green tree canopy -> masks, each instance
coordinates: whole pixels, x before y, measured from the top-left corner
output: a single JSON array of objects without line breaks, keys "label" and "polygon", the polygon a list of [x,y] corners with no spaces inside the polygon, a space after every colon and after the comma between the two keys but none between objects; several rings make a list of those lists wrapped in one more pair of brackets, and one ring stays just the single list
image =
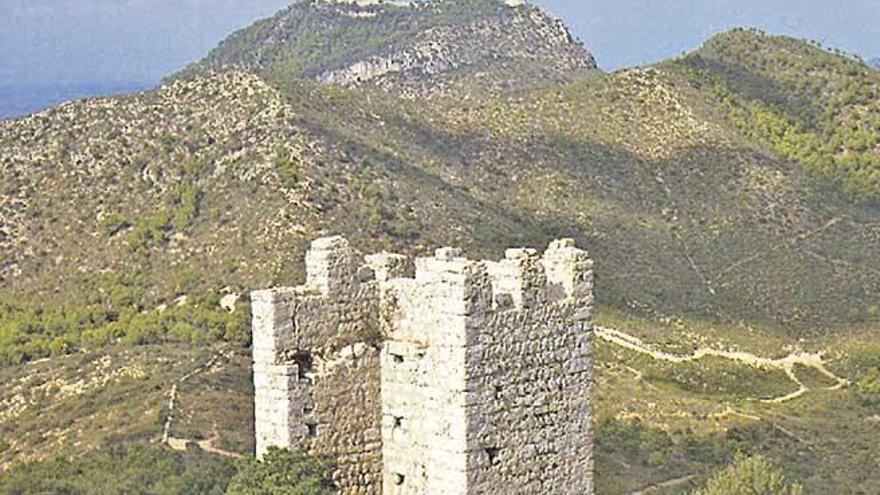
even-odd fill
[{"label": "green tree canopy", "polygon": [[857,383],[857,394],[864,404],[870,406],[880,406],[880,365],[869,368]]},{"label": "green tree canopy", "polygon": [[336,489],[330,478],[331,466],[329,462],[321,459],[310,458],[296,452],[272,448],[262,460],[250,459],[244,461],[228,487],[227,495],[335,495]]},{"label": "green tree canopy", "polygon": [[72,459],[61,457],[21,464],[0,475],[0,495],[15,495],[49,494],[58,495],[222,495],[234,470],[234,463],[195,452],[187,456],[158,446],[116,445]]},{"label": "green tree canopy", "polygon": [[705,487],[693,493],[693,495],[804,495],[803,487],[797,483],[791,484],[786,481],[784,476],[772,463],[762,456],[747,457],[739,452],[730,466],[713,476],[707,483]]}]

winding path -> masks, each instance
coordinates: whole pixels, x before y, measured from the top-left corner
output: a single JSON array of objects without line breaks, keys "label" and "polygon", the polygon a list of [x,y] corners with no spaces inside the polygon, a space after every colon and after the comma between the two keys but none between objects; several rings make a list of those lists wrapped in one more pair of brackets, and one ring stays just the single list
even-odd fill
[{"label": "winding path", "polygon": [[698,477],[695,475],[689,475],[650,485],[646,487],[636,491],[628,493],[627,495],[647,495],[666,488],[671,488],[683,485]]},{"label": "winding path", "polygon": [[693,362],[708,357],[716,357],[731,360],[755,368],[770,370],[782,370],[798,386],[797,390],[789,394],[775,398],[762,400],[763,402],[774,403],[786,402],[802,396],[811,390],[795,375],[795,366],[802,366],[814,369],[836,383],[826,390],[836,390],[849,386],[850,382],[828,370],[821,354],[815,353],[796,352],[782,358],[773,359],[757,356],[751,353],[740,351],[728,351],[710,348],[700,348],[689,354],[674,354],[657,349],[638,338],[616,329],[600,326],[594,327],[595,335],[605,341],[636,352],[647,355],[656,360],[674,363],[684,363]]}]

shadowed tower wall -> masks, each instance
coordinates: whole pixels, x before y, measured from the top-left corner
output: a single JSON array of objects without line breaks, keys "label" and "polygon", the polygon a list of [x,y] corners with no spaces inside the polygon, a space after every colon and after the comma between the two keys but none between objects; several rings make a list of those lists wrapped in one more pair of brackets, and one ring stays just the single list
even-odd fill
[{"label": "shadowed tower wall", "polygon": [[317,239],[306,256],[308,277],[305,286],[253,292],[257,454],[261,455],[272,445],[332,456],[339,462],[335,478],[343,495],[593,494],[592,473],[590,314],[592,303],[592,262],[568,240],[554,242],[543,256],[532,250],[509,250],[501,262],[465,260],[456,249],[440,249],[433,257],[411,260],[384,253],[359,259],[343,238]]},{"label": "shadowed tower wall", "polygon": [[252,293],[255,402],[255,424],[257,455],[262,456],[270,446],[295,449],[331,457],[338,465],[334,478],[344,495],[379,495],[381,491],[381,420],[379,355],[382,341],[379,325],[380,284],[376,277],[404,273],[406,260],[401,257],[386,256],[387,266],[364,267],[344,238],[335,237],[315,240],[306,256],[307,280],[304,286],[260,291]]},{"label": "shadowed tower wall", "polygon": [[592,303],[592,261],[570,241],[556,241],[541,258],[534,250],[510,250],[501,262],[475,262],[459,257],[457,250],[440,250],[434,258],[417,259],[415,280],[395,280],[387,294],[396,312],[381,358],[381,377],[383,426],[384,495],[559,494],[593,494],[592,472],[590,310]]}]

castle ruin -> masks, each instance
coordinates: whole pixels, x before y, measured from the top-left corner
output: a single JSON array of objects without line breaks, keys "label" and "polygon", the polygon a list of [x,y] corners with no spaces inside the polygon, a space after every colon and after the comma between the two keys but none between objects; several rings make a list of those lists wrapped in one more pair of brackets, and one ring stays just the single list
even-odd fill
[{"label": "castle ruin", "polygon": [[334,477],[342,495],[467,495],[556,494],[591,495],[593,491],[591,380],[592,261],[569,240],[554,241],[542,255],[531,249],[510,249],[502,261],[471,261],[452,248],[438,249],[435,256],[416,259],[385,253],[359,258],[343,237],[316,239],[306,256],[307,280],[304,286],[257,291],[252,294],[256,438],[258,456],[274,445],[332,457],[338,463]]}]

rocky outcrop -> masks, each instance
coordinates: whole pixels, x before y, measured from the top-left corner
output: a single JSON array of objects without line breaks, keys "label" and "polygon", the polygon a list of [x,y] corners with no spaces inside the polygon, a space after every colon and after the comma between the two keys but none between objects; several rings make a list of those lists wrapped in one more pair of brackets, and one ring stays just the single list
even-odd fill
[{"label": "rocky outcrop", "polygon": [[[411,40],[343,68],[328,70],[317,77],[321,82],[351,86],[375,86],[387,90],[415,94],[437,92],[455,83],[475,76],[474,71],[486,73],[498,68],[494,84],[507,88],[525,84],[508,71],[519,64],[541,66],[547,79],[562,81],[595,68],[595,61],[573,38],[562,22],[537,8],[526,5],[511,8],[511,15],[476,20],[466,25],[436,27],[420,33]],[[483,43],[474,43],[478,38]]]},{"label": "rocky outcrop", "polygon": [[276,15],[230,37],[203,60],[184,71],[181,75],[237,68],[272,71],[352,87],[371,87],[413,96],[464,91],[510,89],[574,80],[597,68],[594,58],[571,34],[561,21],[543,9],[518,1],[483,0],[472,2],[453,0],[413,3],[372,0],[314,0],[296,4]]}]

